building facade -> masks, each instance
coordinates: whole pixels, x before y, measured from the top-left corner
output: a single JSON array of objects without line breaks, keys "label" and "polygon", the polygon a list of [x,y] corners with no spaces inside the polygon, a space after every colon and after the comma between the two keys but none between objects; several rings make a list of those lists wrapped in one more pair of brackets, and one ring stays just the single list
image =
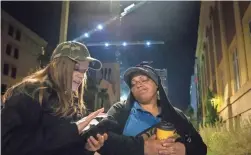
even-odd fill
[{"label": "building facade", "polygon": [[103,63],[103,66],[101,70],[99,71],[91,71],[89,78],[95,78],[97,88],[97,92],[95,94],[95,101],[94,110],[99,109],[97,108],[105,107],[105,110],[108,110],[112,105],[113,104],[119,101],[120,101],[120,68],[118,63]]},{"label": "building facade", "polygon": [[198,36],[196,55],[198,63],[199,94],[200,102],[202,105],[202,112],[204,120],[206,116],[206,105],[208,89],[209,89],[215,93],[214,104],[219,105],[217,110],[223,121],[229,128],[239,127],[242,120],[248,119],[251,115],[251,103],[250,105],[251,97],[251,5],[250,1],[240,1],[242,2],[234,1],[215,1],[211,2],[207,1],[202,1],[201,3]]},{"label": "building facade", "polygon": [[160,76],[163,87],[167,95],[168,95],[167,79],[167,69],[155,69],[158,75]]},{"label": "building facade", "polygon": [[194,111],[194,115],[193,118],[196,119],[197,119],[197,107],[198,109],[197,105],[197,101],[198,103],[197,98],[197,90],[196,81],[196,77],[197,76],[193,75],[191,77],[190,93],[190,104]]},{"label": "building facade", "polygon": [[40,66],[39,62],[37,59],[40,53],[42,48],[47,46],[47,42],[22,24],[7,13],[1,9],[1,70],[2,68],[1,77],[1,95],[5,92],[7,88],[20,81],[24,77],[34,70]]}]

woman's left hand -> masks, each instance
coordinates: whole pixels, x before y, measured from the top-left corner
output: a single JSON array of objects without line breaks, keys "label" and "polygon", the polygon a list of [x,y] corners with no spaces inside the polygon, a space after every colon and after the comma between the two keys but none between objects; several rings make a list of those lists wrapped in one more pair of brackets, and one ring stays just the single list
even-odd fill
[{"label": "woman's left hand", "polygon": [[169,139],[162,141],[162,145],[168,149],[166,150],[160,151],[159,154],[162,155],[185,155],[186,153],[186,149],[184,144],[179,142],[175,142],[175,139],[173,138],[169,138]]},{"label": "woman's left hand", "polygon": [[108,135],[106,133],[102,135],[98,134],[97,133],[97,138],[96,140],[93,136],[89,137],[85,146],[85,149],[89,150],[87,151],[92,151],[94,152],[98,150],[103,146],[105,141],[108,139]]}]

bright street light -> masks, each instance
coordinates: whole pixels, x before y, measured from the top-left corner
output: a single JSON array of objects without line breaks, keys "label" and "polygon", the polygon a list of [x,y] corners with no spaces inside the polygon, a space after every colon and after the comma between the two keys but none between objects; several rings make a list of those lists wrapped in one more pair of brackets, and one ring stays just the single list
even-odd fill
[{"label": "bright street light", "polygon": [[90,36],[88,35],[90,34],[86,33],[83,35],[87,38]]},{"label": "bright street light", "polygon": [[104,29],[102,28],[104,27],[100,24],[96,27],[100,30]]},{"label": "bright street light", "polygon": [[132,46],[141,45],[148,46],[157,45],[161,45],[166,44],[162,41],[134,41],[132,42],[128,41],[130,42],[122,41],[123,42],[119,41],[115,42],[109,41],[105,41],[107,42],[95,43],[88,43],[85,45],[90,46],[106,46],[104,47],[111,46]]},{"label": "bright street light", "polygon": [[130,5],[124,9],[124,12],[127,12],[132,9],[135,5],[134,3]]},{"label": "bright street light", "polygon": [[105,43],[105,46],[108,47],[109,45],[109,43]]}]

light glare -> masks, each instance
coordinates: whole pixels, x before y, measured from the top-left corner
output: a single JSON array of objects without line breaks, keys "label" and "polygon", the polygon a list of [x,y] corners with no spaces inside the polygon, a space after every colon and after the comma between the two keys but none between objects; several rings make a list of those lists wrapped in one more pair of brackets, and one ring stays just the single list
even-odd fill
[{"label": "light glare", "polygon": [[86,33],[83,35],[87,38],[90,36],[88,35],[90,34]]},{"label": "light glare", "polygon": [[120,101],[125,101],[127,99],[127,95],[126,94],[123,94],[122,96],[121,94]]},{"label": "light glare", "polygon": [[100,24],[96,27],[100,30],[104,29],[102,28],[104,27]]}]

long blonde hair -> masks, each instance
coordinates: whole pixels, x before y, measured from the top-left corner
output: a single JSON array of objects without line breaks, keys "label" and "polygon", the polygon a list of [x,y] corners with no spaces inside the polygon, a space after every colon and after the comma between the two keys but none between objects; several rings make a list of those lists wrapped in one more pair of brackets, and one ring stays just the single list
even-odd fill
[{"label": "long blonde hair", "polygon": [[[74,92],[72,92],[72,78],[74,69],[76,62],[72,60],[67,57],[61,57],[55,59],[48,64],[45,68],[37,71],[29,76],[25,77],[22,81],[13,86],[7,90],[3,97],[3,102],[4,104],[6,100],[13,95],[13,92],[17,87],[22,88],[29,84],[35,84],[35,83],[40,85],[38,89],[35,89],[40,92],[47,88],[48,87],[42,85],[47,81],[48,81],[53,84],[52,85],[52,89],[56,91],[59,102],[58,106],[55,107],[55,113],[56,115],[65,116],[70,116],[74,114],[79,113],[84,114],[85,112],[85,106],[83,98],[84,92],[84,88],[86,85],[86,73],[85,75],[82,82],[81,87],[78,91]],[[78,104],[74,104],[74,98],[78,98]],[[33,92],[31,96],[34,97],[35,92]]]}]

